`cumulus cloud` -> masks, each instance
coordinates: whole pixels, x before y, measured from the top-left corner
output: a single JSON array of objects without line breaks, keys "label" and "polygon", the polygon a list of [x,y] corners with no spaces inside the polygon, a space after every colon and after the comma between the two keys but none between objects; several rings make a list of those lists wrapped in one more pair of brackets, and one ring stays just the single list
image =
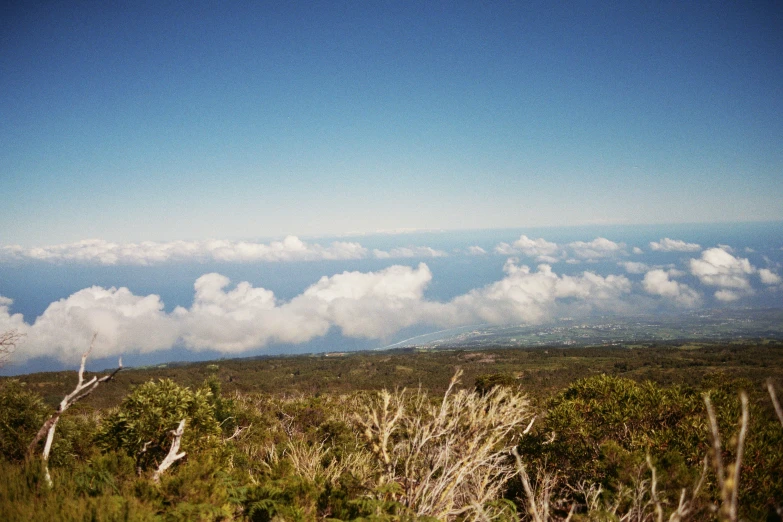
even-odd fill
[{"label": "cumulus cloud", "polygon": [[642,283],[643,287],[647,293],[664,297],[671,299],[678,304],[689,307],[694,306],[699,303],[700,297],[698,293],[687,285],[670,279],[670,277],[678,275],[680,272],[670,272],[660,269],[655,269],[647,272]]},{"label": "cumulus cloud", "polygon": [[648,265],[642,262],[634,262],[629,261],[625,262],[618,262],[618,266],[623,267],[627,273],[636,274],[641,274],[646,272],[651,269]]},{"label": "cumulus cloud", "polygon": [[469,247],[468,248],[468,254],[473,255],[486,255],[486,252],[487,253],[485,249],[479,246],[471,246]]},{"label": "cumulus cloud", "polygon": [[[19,330],[26,335],[23,346],[19,351],[28,357],[55,355],[62,360],[76,361],[89,345],[94,332],[101,332],[93,348],[93,354],[98,357],[113,355],[127,351],[140,352],[149,352],[171,347],[179,337],[177,323],[163,311],[163,305],[158,295],[136,296],[126,288],[105,288],[94,286],[79,291],[66,298],[50,304],[41,316],[31,325],[24,324]],[[8,310],[0,310],[0,323],[7,323]]]},{"label": "cumulus cloud", "polygon": [[525,235],[521,235],[520,238],[510,245],[506,243],[500,243],[496,248],[496,252],[507,255],[520,253],[526,256],[535,258],[544,257],[554,259],[559,254],[560,248],[556,243],[550,242],[540,238],[534,240],[529,238]]},{"label": "cumulus cloud", "polygon": [[701,245],[694,243],[687,243],[682,240],[678,240],[667,238],[663,238],[658,242],[649,242],[650,247],[653,251],[670,252],[695,252],[701,250]]},{"label": "cumulus cloud", "polygon": [[632,252],[637,255],[643,254],[644,252],[641,248],[637,247],[633,247]]},{"label": "cumulus cloud", "polygon": [[751,291],[751,286],[748,276],[756,271],[747,259],[735,257],[723,248],[711,248],[702,252],[701,259],[690,259],[690,272],[698,278],[703,284],[746,291]]},{"label": "cumulus cloud", "polygon": [[28,326],[25,322],[22,315],[18,313],[13,314],[9,311],[13,303],[12,299],[0,295],[0,333],[12,330],[16,330],[22,333],[26,333]]},{"label": "cumulus cloud", "polygon": [[576,257],[588,260],[593,260],[612,257],[625,254],[625,245],[622,243],[617,243],[603,237],[599,237],[589,242],[578,241],[569,243],[568,246]]},{"label": "cumulus cloud", "polygon": [[444,327],[487,322],[496,324],[545,321],[562,309],[586,311],[596,308],[611,308],[631,290],[631,282],[623,276],[601,276],[588,271],[578,275],[558,275],[546,264],[539,265],[535,271],[510,259],[505,266],[505,275],[501,280],[444,302],[427,300],[425,291],[433,276],[425,263],[413,267],[396,265],[374,272],[345,272],[322,278],[289,301],[281,301],[270,290],[243,282],[233,285],[227,277],[217,273],[206,274],[195,280],[193,306],[176,308],[170,313],[165,313],[163,303],[157,295],[137,296],[126,288],[89,287],[51,304],[32,324],[26,323],[20,314],[11,314],[12,301],[0,296],[0,328],[18,330],[27,336],[24,345],[17,353],[17,359],[47,356],[75,363],[95,332],[99,333],[94,352],[97,357],[154,351],[180,345],[193,350],[213,349],[228,353],[237,353],[275,343],[300,343],[324,335],[333,327],[350,337],[384,339],[403,328],[416,324],[425,324]]},{"label": "cumulus cloud", "polygon": [[219,240],[125,243],[116,243],[98,239],[92,239],[61,245],[27,248],[16,246],[2,247],[2,257],[8,259],[23,259],[56,262],[72,262],[105,265],[148,265],[166,262],[191,261],[248,262],[268,261],[272,262],[361,259],[367,257],[369,251],[359,243],[337,241],[328,246],[305,242],[294,236],[288,236],[282,240],[265,243]]},{"label": "cumulus cloud", "polygon": [[473,317],[483,321],[498,324],[514,322],[539,322],[551,317],[559,300],[576,300],[587,306],[599,306],[603,303],[618,299],[622,294],[630,292],[631,286],[630,281],[623,276],[611,276],[603,277],[590,272],[585,272],[580,276],[558,275],[552,271],[551,266],[545,264],[539,265],[535,272],[525,265],[518,266],[514,260],[508,260],[504,268],[507,275],[502,280],[454,299],[451,304],[459,315]]},{"label": "cumulus cloud", "polygon": [[769,268],[758,269],[751,264],[747,258],[742,258],[732,255],[733,250],[723,244],[718,247],[703,251],[700,259],[690,259],[690,271],[704,284],[711,286],[719,287],[714,294],[717,300],[728,302],[737,300],[744,296],[754,293],[750,279],[751,275],[757,274],[762,284],[770,286],[780,284],[783,280],[779,275]]},{"label": "cumulus cloud", "polygon": [[767,285],[775,285],[781,283],[782,280],[780,276],[769,269],[763,268],[758,271],[761,282]]},{"label": "cumulus cloud", "polygon": [[448,255],[446,252],[434,249],[430,247],[422,246],[415,246],[413,247],[402,247],[394,248],[389,251],[374,249],[373,252],[374,257],[379,259],[398,258],[413,258],[436,257],[444,257]]}]

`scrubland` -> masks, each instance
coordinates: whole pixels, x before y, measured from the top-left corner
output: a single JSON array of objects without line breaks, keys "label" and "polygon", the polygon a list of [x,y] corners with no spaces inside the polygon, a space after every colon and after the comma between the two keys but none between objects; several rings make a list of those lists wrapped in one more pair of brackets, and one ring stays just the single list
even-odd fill
[{"label": "scrubland", "polygon": [[783,343],[771,341],[740,342],[569,348],[462,350],[417,353],[412,351],[236,360],[122,371],[59,417],[48,460],[43,462],[44,440],[32,443],[40,429],[77,382],[76,372],[39,374],[0,380],[0,520],[526,520],[537,521],[779,520],[783,501],[783,419],[775,408],[774,391],[783,389]]}]

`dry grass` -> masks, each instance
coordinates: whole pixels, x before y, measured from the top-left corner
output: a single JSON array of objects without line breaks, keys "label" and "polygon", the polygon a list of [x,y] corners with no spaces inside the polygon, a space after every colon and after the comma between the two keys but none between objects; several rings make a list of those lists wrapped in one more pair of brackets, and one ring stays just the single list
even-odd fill
[{"label": "dry grass", "polygon": [[400,488],[399,501],[416,515],[448,520],[460,516],[468,520],[483,520],[492,515],[492,503],[500,497],[508,480],[516,474],[514,463],[509,457],[510,450],[531,420],[531,413],[527,399],[520,394],[498,386],[484,396],[474,391],[455,389],[461,374],[459,370],[452,379],[442,399],[436,403],[421,389],[411,393],[404,390],[394,393],[384,390],[365,404],[355,418],[378,465],[378,485],[394,483]]}]

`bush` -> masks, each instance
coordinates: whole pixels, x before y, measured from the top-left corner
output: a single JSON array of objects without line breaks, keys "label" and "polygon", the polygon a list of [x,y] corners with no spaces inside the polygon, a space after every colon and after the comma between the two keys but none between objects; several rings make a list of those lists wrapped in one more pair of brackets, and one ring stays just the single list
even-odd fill
[{"label": "bush", "polygon": [[494,373],[481,375],[476,378],[475,385],[476,391],[483,395],[489,392],[489,391],[497,386],[503,386],[511,388],[518,387],[519,383],[518,379],[513,375],[509,373]]},{"label": "bush", "polygon": [[502,386],[495,386],[484,395],[472,390],[454,390],[461,372],[457,371],[443,398],[435,402],[421,389],[409,395],[405,391],[392,394],[384,390],[374,399],[365,404],[356,417],[357,425],[364,433],[370,450],[375,457],[379,469],[376,488],[394,485],[400,490],[377,498],[397,500],[417,517],[432,517],[438,519],[452,519],[458,516],[481,519],[489,516],[496,519],[506,517],[507,505],[498,502],[508,481],[516,472],[508,453],[516,437],[521,435],[532,415],[527,398]]},{"label": "bush", "polygon": [[20,461],[24,459],[28,446],[52,411],[38,394],[29,390],[25,385],[17,380],[13,379],[4,382],[0,387],[0,452],[4,458],[10,461]]},{"label": "bush", "polygon": [[190,454],[216,445],[221,430],[215,415],[212,393],[207,387],[196,391],[180,386],[167,378],[157,382],[151,381],[141,385],[125,398],[120,406],[106,417],[99,430],[97,440],[104,449],[121,451],[134,458],[140,470],[146,470],[157,466],[166,456],[171,446],[170,434],[183,418],[187,420],[180,450]]}]

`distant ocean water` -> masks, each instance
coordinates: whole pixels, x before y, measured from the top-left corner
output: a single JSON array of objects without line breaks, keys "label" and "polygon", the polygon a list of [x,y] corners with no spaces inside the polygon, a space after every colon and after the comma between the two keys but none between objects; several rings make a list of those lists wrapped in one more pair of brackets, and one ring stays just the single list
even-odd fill
[{"label": "distant ocean water", "polygon": [[[576,241],[589,242],[600,236],[623,245],[623,252],[613,257],[569,263],[563,260],[551,264],[557,274],[580,274],[587,270],[600,275],[621,274],[638,284],[644,274],[628,274],[618,263],[626,261],[644,262],[649,265],[667,265],[682,271],[681,282],[697,287],[699,283],[693,275],[687,273],[688,260],[699,256],[700,252],[663,252],[650,250],[650,242],[668,238],[698,244],[703,249],[724,245],[738,258],[747,259],[755,268],[766,268],[783,276],[783,222],[754,223],[557,227],[410,233],[351,237],[301,239],[326,245],[336,240],[358,242],[368,249],[390,250],[400,247],[424,246],[448,254],[443,257],[429,257],[319,261],[232,263],[164,263],[147,266],[103,266],[87,264],[22,261],[0,263],[0,295],[14,300],[10,313],[23,313],[26,323],[32,323],[52,303],[90,286],[127,287],[136,295],[159,294],[168,313],[178,306],[189,307],[193,303],[193,282],[204,273],[217,272],[230,278],[234,284],[244,281],[273,291],[280,301],[290,300],[323,277],[347,271],[369,272],[395,265],[416,266],[423,261],[432,272],[432,280],[424,293],[427,300],[446,301],[504,278],[503,266],[509,255],[497,254],[494,249],[501,243],[513,244],[523,234],[532,239],[542,238],[562,246]],[[327,335],[299,345],[270,346],[248,353],[299,353],[351,349],[369,349],[387,345],[438,328],[414,326],[383,340],[346,338],[333,328]],[[723,303],[707,298],[704,306],[783,307],[783,292],[767,287],[752,279],[754,290],[737,302]],[[218,351],[193,353],[181,348],[145,355],[129,355],[125,360],[130,364],[151,364],[171,360],[203,359],[222,356]],[[5,373],[61,368],[63,364],[52,360],[33,360]],[[528,265],[534,270],[539,261],[518,252],[518,263]],[[486,255],[469,255],[468,247],[482,247]],[[107,360],[94,362],[95,366],[114,364]],[[702,287],[706,295],[713,289]],[[644,251],[635,255],[634,247]]]}]

